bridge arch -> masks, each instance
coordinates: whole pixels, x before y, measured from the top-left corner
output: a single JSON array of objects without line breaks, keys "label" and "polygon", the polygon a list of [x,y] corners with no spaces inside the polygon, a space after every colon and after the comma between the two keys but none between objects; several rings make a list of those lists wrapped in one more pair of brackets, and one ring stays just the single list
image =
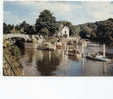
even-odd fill
[{"label": "bridge arch", "polygon": [[6,34],[2,36],[4,37],[3,38],[7,40],[8,39],[17,39],[15,38],[19,39],[17,38],[21,39],[24,39],[25,41],[30,40],[32,39],[27,35],[25,34]]}]

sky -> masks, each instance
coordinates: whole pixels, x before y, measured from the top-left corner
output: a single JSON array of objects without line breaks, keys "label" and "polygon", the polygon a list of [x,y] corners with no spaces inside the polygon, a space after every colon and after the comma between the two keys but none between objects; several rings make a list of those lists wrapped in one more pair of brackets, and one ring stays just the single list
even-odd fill
[{"label": "sky", "polygon": [[50,10],[56,18],[57,21],[68,21],[72,22],[73,25],[81,24],[89,22],[93,22],[103,20],[105,20],[109,18],[113,18],[113,2],[96,2],[91,2],[73,1],[62,1],[64,2],[58,1],[57,2],[55,1],[21,1],[5,1],[4,4],[4,22],[6,22],[8,24],[19,24],[24,20],[30,24],[35,24],[36,18],[38,18],[38,17],[40,13],[41,12],[46,9]]}]

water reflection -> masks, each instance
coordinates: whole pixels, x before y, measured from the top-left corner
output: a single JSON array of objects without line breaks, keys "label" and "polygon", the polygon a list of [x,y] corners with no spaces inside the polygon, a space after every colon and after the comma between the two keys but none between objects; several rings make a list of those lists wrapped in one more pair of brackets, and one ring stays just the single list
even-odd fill
[{"label": "water reflection", "polygon": [[38,60],[38,58],[36,62],[37,68],[37,70],[40,71],[41,75],[53,75],[53,73],[52,72],[56,70],[57,67],[60,63],[61,62],[60,57],[56,56],[54,52],[49,52],[51,51],[47,52],[49,51],[44,51],[43,54],[43,58]]},{"label": "water reflection", "polygon": [[75,56],[70,56],[66,55],[64,50],[62,49],[57,50],[53,51],[45,51],[29,48],[31,49],[25,49],[25,53],[20,60],[24,68],[24,75],[27,76],[59,76],[100,76],[113,75],[113,64],[110,64],[96,61],[86,60],[85,58],[79,59]]}]

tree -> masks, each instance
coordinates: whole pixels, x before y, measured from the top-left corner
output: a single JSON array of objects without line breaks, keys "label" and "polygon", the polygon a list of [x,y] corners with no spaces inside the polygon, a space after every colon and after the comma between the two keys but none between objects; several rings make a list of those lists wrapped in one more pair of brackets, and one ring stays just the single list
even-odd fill
[{"label": "tree", "polygon": [[37,33],[39,33],[41,29],[41,32],[43,28],[48,28],[45,30],[49,30],[45,32],[49,32],[45,34],[52,35],[56,32],[57,28],[56,30],[56,19],[53,15],[49,10],[45,10],[41,12],[38,19],[36,21],[35,28]]},{"label": "tree", "polygon": [[[23,21],[19,26],[20,29],[24,29],[23,30],[24,33],[28,33],[30,29],[28,29],[32,27],[27,23],[25,22],[27,21]],[[31,31],[30,30],[30,32],[31,32]]]},{"label": "tree", "polygon": [[88,35],[91,35],[92,29],[87,26],[88,25],[85,25],[81,26],[80,36],[83,38],[87,38]]},{"label": "tree", "polygon": [[97,37],[98,40],[102,42],[100,43],[105,43],[110,44],[108,43],[113,42],[113,22],[108,20],[109,21],[104,22],[106,23],[101,23],[98,25],[96,33]]},{"label": "tree", "polygon": [[6,34],[11,32],[11,31],[14,27],[14,25],[8,24],[8,25],[5,23],[3,23],[3,32]]},{"label": "tree", "polygon": [[38,32],[43,35],[48,35],[49,32],[47,28],[45,28],[47,27],[43,28]]},{"label": "tree", "polygon": [[35,34],[35,30],[33,26],[31,25],[30,25],[26,27],[24,31],[26,32],[24,33],[31,34]]},{"label": "tree", "polygon": [[25,25],[29,25],[25,22],[27,21],[23,21],[20,25],[20,28],[25,28],[27,26]]},{"label": "tree", "polygon": [[21,29],[19,25],[16,25],[15,27],[16,31],[19,31]]},{"label": "tree", "polygon": [[3,23],[3,33],[5,34],[9,32],[9,28],[8,28],[6,23]]}]

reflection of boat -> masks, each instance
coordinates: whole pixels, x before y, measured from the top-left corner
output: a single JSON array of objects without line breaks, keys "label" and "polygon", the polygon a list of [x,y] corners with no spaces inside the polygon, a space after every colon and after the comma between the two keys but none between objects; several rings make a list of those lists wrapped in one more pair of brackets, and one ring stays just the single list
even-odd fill
[{"label": "reflection of boat", "polygon": [[52,44],[47,42],[45,43],[44,43],[37,49],[42,50],[46,50],[53,51],[57,48]]},{"label": "reflection of boat", "polygon": [[106,57],[105,54],[105,45],[103,45],[103,55],[98,54],[100,53],[88,55],[87,54],[86,58],[94,60],[107,62],[112,61]]}]

